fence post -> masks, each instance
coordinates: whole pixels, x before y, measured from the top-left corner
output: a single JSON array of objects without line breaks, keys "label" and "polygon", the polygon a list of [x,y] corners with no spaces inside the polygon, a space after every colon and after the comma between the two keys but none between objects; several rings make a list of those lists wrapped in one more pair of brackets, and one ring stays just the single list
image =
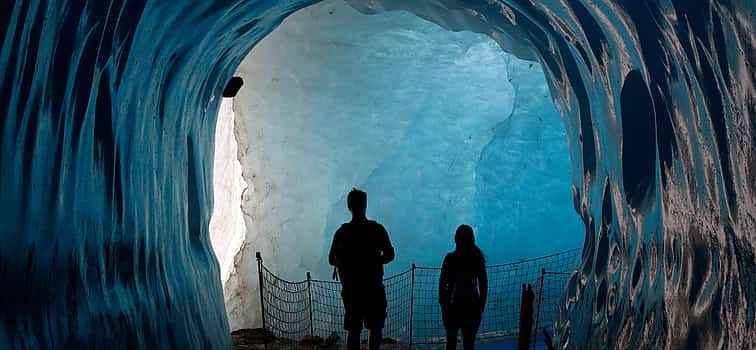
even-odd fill
[{"label": "fence post", "polygon": [[541,274],[540,279],[541,281],[539,289],[536,310],[536,317],[534,325],[533,340],[533,345],[532,349],[535,350],[536,346],[536,342],[538,333],[539,320],[540,316],[540,309],[541,303],[543,296],[543,292],[545,280],[545,268],[541,268]]},{"label": "fence post", "polygon": [[530,346],[531,333],[533,328],[533,305],[535,297],[533,289],[531,284],[522,284],[521,302],[520,307],[519,324],[517,340],[517,350],[527,350]]},{"label": "fence post", "polygon": [[409,331],[409,349],[412,349],[413,341],[413,328],[414,298],[414,288],[415,272],[416,266],[413,262],[411,270],[411,281],[410,298]]},{"label": "fence post", "polygon": [[[263,278],[263,260],[260,252],[256,252],[256,258],[258,267],[259,287],[260,295],[261,315],[262,321],[263,331],[267,331],[265,313],[265,307],[263,287],[264,287]],[[267,341],[264,342],[267,343]]]},{"label": "fence post", "polygon": [[314,340],[314,330],[313,307],[313,302],[311,288],[311,274],[309,271],[306,273],[307,279],[307,287],[308,293],[309,309],[310,331],[310,337],[313,342]]}]

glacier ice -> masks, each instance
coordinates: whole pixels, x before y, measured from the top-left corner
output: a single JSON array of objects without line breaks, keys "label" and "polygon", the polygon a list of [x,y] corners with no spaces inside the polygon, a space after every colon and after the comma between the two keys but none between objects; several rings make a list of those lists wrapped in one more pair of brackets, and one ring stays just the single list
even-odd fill
[{"label": "glacier ice", "polygon": [[216,123],[215,143],[213,165],[213,212],[209,224],[209,232],[213,250],[219,263],[221,282],[225,284],[234,270],[234,260],[245,242],[246,228],[241,207],[241,197],[248,186],[242,175],[242,166],[238,159],[238,145],[234,131],[234,123],[233,98],[224,98],[221,103]]},{"label": "glacier ice", "polygon": [[[0,13],[0,81],[0,281],[0,348],[126,347],[131,348],[229,348],[229,325],[224,308],[220,266],[214,255],[208,229],[212,207],[212,166],[216,120],[222,88],[253,47],[292,13],[317,1],[243,1],[239,0],[175,1],[12,1]],[[566,287],[558,337],[564,348],[756,348],[756,276],[756,180],[754,78],[754,3],[745,1],[623,0],[571,1],[489,0],[348,0],[349,4],[365,13],[405,10],[453,31],[466,30],[491,36],[504,51],[540,62],[557,107],[564,119],[571,165],[573,202],[586,228],[580,268]]]},{"label": "glacier ice", "polygon": [[231,329],[260,325],[255,251],[261,251],[268,266],[285,279],[299,280],[310,270],[316,278],[327,279],[331,270],[325,258],[333,233],[349,217],[344,198],[351,187],[365,188],[369,195],[369,215],[385,224],[399,253],[395,262],[387,266],[387,274],[403,271],[413,264],[435,267],[453,246],[453,232],[461,222],[476,227],[478,241],[492,263],[508,262],[575,248],[582,244],[583,227],[572,206],[570,168],[564,126],[554,106],[540,65],[505,54],[489,36],[465,32],[453,33],[408,13],[395,12],[373,16],[363,15],[340,1],[326,1],[297,12],[259,43],[236,70],[247,85],[234,100],[244,177],[253,189],[245,192],[243,206],[248,229],[246,251],[240,254],[234,279],[225,288]]}]

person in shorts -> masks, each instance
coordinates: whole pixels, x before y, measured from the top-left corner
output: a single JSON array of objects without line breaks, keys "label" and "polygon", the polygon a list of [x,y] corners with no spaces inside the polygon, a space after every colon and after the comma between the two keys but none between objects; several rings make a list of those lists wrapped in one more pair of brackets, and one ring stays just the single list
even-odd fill
[{"label": "person in shorts", "polygon": [[356,350],[360,348],[360,335],[363,328],[370,330],[369,339],[369,349],[378,350],[382,341],[382,331],[385,322],[387,305],[385,289],[383,283],[383,265],[394,260],[394,250],[386,230],[381,224],[366,217],[367,195],[364,191],[353,189],[347,196],[348,209],[352,212],[352,221],[343,224],[335,233],[329,254],[329,263],[335,267],[334,278],[340,278],[342,286],[342,298],[345,310],[344,327],[347,331],[347,350]]}]

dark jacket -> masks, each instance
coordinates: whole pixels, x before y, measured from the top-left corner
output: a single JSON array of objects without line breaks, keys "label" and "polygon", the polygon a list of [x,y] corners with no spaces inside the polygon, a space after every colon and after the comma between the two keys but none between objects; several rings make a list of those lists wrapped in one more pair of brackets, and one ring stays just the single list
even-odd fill
[{"label": "dark jacket", "polygon": [[337,267],[343,288],[360,287],[368,288],[382,284],[383,278],[383,265],[393,260],[395,254],[386,229],[380,224],[372,220],[352,221],[342,225],[335,233],[329,254],[329,263]]},{"label": "dark jacket", "polygon": [[443,263],[439,283],[439,303],[443,306],[454,304],[464,306],[478,306],[482,309],[487,300],[488,283],[485,265],[483,258],[474,255],[464,254],[454,251],[446,256]]}]

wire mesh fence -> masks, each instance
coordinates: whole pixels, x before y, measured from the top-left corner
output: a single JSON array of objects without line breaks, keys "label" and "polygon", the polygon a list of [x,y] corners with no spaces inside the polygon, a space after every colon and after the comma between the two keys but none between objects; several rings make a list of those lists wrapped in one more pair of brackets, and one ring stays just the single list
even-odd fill
[{"label": "wire mesh fence", "polygon": [[[258,253],[260,291],[264,330],[294,346],[305,344],[322,346],[341,345],[346,336],[343,326],[344,311],[341,296],[341,284],[336,281],[312,279],[308,272],[306,280],[292,282],[279,278],[266,267]],[[482,341],[511,337],[517,334],[519,325],[521,288],[522,284],[533,284],[536,295],[534,310],[534,335],[539,329],[550,326],[556,319],[557,304],[568,278],[578,262],[579,251],[575,249],[542,257],[512,263],[487,266],[489,285],[489,295],[477,338]],[[409,270],[384,279],[387,299],[387,317],[383,331],[384,347],[403,348],[412,347],[417,349],[432,348],[445,343],[445,333],[438,301],[438,283],[441,269],[436,267],[422,267],[413,265]]]},{"label": "wire mesh fence", "polygon": [[[341,283],[333,281],[310,280],[312,293],[313,335],[321,338],[344,339],[346,334],[343,329],[344,321],[344,311],[341,296]],[[387,316],[383,332],[383,337],[393,343],[399,345],[410,339],[411,284],[411,270],[384,279],[384,285],[386,290],[387,308]],[[273,333],[277,335],[274,329],[270,329]]]}]

